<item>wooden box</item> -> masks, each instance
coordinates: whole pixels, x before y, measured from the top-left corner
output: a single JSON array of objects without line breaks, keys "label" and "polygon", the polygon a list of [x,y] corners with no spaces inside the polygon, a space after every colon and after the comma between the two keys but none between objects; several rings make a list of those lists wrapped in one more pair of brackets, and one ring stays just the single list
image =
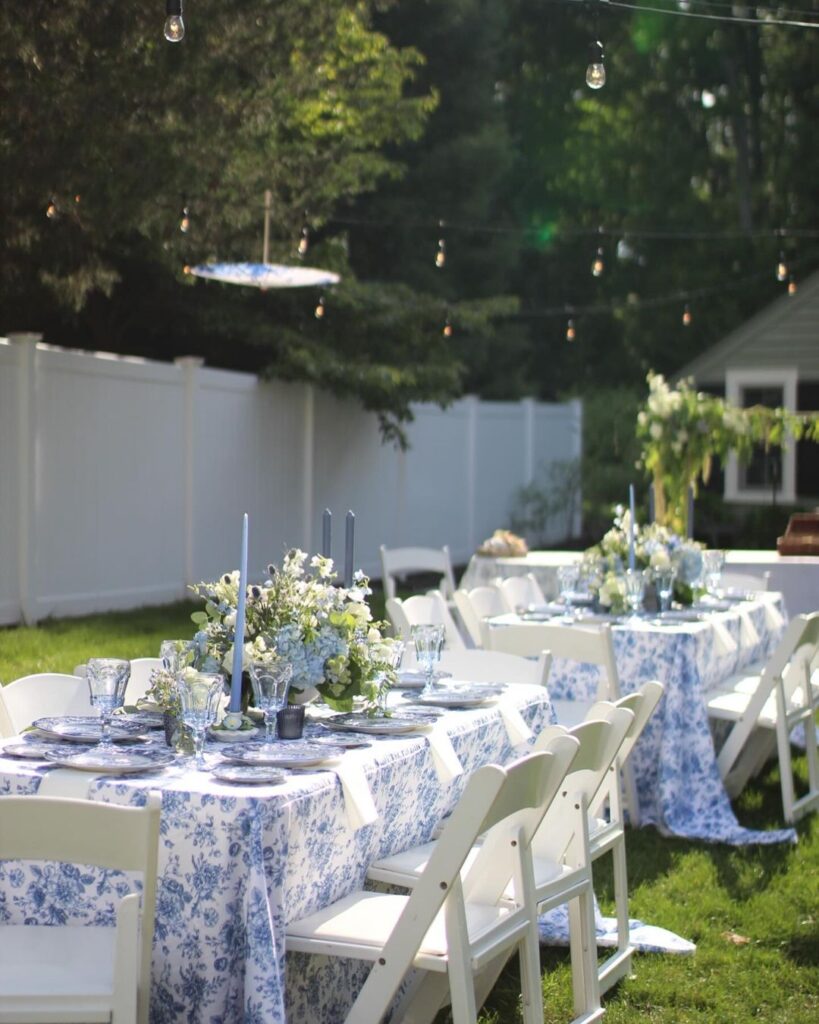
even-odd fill
[{"label": "wooden box", "polygon": [[779,537],[777,541],[777,552],[782,555],[819,555],[819,511],[807,513],[796,513],[790,516],[789,522],[784,536]]}]

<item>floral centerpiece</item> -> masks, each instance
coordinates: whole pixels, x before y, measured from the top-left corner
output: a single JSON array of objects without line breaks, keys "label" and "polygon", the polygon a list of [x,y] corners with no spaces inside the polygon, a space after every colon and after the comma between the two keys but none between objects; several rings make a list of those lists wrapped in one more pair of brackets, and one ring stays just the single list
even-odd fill
[{"label": "floral centerpiece", "polygon": [[[699,592],[697,584],[702,572],[702,552],[704,545],[696,541],[681,537],[659,522],[642,525],[636,523],[634,533],[635,567],[639,569],[663,569],[671,567],[675,570],[674,598],[681,603],[690,605]],[[613,525],[598,543],[585,551],[581,563],[581,572],[602,607],[618,614],[626,609],[626,595],[623,572],[628,563],[630,525],[630,512],[622,506],[617,505]]]},{"label": "floral centerpiece", "polygon": [[[297,548],[287,553],[280,568],[268,565],[268,578],[260,585],[249,586],[246,594],[243,666],[276,654],[291,663],[293,671],[291,691],[304,692],[313,687],[322,699],[336,710],[350,711],[354,698],[362,698],[374,708],[381,687],[396,682],[389,655],[393,641],[383,635],[384,623],[374,622],[366,598],[370,591],[368,578],[361,572],[356,573],[351,588],[338,586],[332,560],[319,555],[311,557]],[[231,674],[238,600],[239,572],[234,571],[213,582],[202,582],[190,588],[205,601],[204,610],[193,613],[192,620],[200,627],[196,640],[202,652],[202,666]]]}]

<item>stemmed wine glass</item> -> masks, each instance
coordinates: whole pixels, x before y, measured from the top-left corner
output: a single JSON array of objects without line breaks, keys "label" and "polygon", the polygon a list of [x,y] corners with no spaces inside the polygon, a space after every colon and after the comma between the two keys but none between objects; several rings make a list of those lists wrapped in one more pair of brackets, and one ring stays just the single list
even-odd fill
[{"label": "stemmed wine glass", "polygon": [[562,565],[557,568],[557,577],[559,592],[559,600],[565,607],[564,616],[572,617],[572,599],[576,591],[579,579],[579,566],[575,564],[569,565]]},{"label": "stemmed wine glass", "polygon": [[422,694],[429,694],[433,689],[433,683],[435,668],[440,659],[445,636],[444,626],[440,624],[419,624],[412,627],[411,633],[415,647],[417,661],[426,674],[426,679]]},{"label": "stemmed wine glass", "polygon": [[277,712],[287,705],[288,694],[292,677],[292,665],[279,655],[272,654],[264,660],[251,662],[248,668],[256,706],[262,710],[264,716],[265,738],[262,749],[274,747],[274,734]]},{"label": "stemmed wine glass", "polygon": [[[385,658],[393,672],[396,672],[400,669],[405,649],[405,643],[400,640],[395,640],[391,643]],[[386,674],[381,676],[378,694],[378,700],[379,710],[382,715],[387,715],[388,711],[387,703],[390,690],[390,685]]]},{"label": "stemmed wine glass", "polygon": [[662,613],[670,610],[674,582],[676,574],[674,568],[670,567],[656,568],[652,571],[659,604],[659,611]]},{"label": "stemmed wine glass", "polygon": [[222,674],[200,672],[190,668],[185,668],[177,675],[176,688],[181,707],[181,718],[192,734],[194,742],[194,765],[199,770],[205,769],[203,751],[206,732],[208,728],[215,721],[224,685],[224,678]]},{"label": "stemmed wine glass", "polygon": [[95,751],[112,762],[117,759],[118,754],[111,738],[110,723],[113,712],[124,704],[125,691],[130,677],[130,662],[126,660],[105,658],[91,658],[87,663],[86,676],[91,704],[100,709],[101,727],[101,735]]}]

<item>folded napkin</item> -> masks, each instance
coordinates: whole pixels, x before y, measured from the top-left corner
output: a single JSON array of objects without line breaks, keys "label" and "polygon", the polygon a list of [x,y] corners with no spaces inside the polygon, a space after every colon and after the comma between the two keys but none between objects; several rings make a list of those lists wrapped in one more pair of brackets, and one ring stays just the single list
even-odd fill
[{"label": "folded napkin", "polygon": [[426,734],[436,771],[441,782],[448,782],[463,773],[463,768],[451,742],[449,735],[442,728],[434,727]]},{"label": "folded napkin", "polygon": [[511,745],[515,747],[530,740],[533,734],[517,708],[506,700],[500,700],[497,705]]},{"label": "folded napkin", "polygon": [[738,648],[737,642],[733,638],[724,623],[712,617],[709,621],[714,633],[715,643],[719,654],[724,655],[735,653]]},{"label": "folded napkin", "polygon": [[44,776],[37,791],[38,795],[53,797],[58,797],[80,799],[88,799],[90,786],[99,776],[93,773],[66,768],[55,768],[48,771]]},{"label": "folded napkin", "polygon": [[354,831],[374,823],[379,817],[363,766],[355,757],[354,752],[347,752],[337,766],[332,768],[341,783],[349,825]]},{"label": "folded napkin", "polygon": [[759,635],[747,610],[742,609],[739,611],[740,621],[740,639],[743,645],[750,647],[756,646],[760,641]]}]

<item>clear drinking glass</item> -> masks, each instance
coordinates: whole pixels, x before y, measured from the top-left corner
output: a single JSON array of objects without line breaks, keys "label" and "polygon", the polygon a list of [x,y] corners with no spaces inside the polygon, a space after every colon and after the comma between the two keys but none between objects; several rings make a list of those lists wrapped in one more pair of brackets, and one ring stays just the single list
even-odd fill
[{"label": "clear drinking glass", "polygon": [[626,595],[626,599],[632,615],[637,615],[642,610],[644,598],[645,584],[645,574],[643,570],[633,570],[629,569],[624,572]]},{"label": "clear drinking glass", "polygon": [[200,770],[205,768],[203,752],[206,730],[215,721],[224,685],[224,676],[217,673],[203,673],[187,667],[177,676],[176,687],[181,707],[182,722],[189,728],[194,740],[195,767]]},{"label": "clear drinking glass", "polygon": [[264,746],[272,746],[274,741],[277,712],[287,705],[288,694],[292,677],[292,665],[277,654],[263,660],[249,663],[248,668],[256,706],[262,710],[264,716],[265,730]]},{"label": "clear drinking glass", "polygon": [[653,577],[658,599],[660,612],[666,612],[670,610],[674,582],[676,573],[672,566],[665,568],[657,568],[653,570]]},{"label": "clear drinking glass", "polygon": [[716,549],[708,549],[703,552],[703,573],[705,586],[707,591],[710,596],[715,597],[719,597],[719,587],[721,576],[725,561],[725,555],[724,551]]},{"label": "clear drinking glass", "polygon": [[572,598],[577,589],[579,577],[579,565],[562,565],[557,568],[557,577],[560,601],[566,606],[567,610],[571,607],[572,602]]},{"label": "clear drinking glass", "polygon": [[[405,642],[396,639],[390,646],[388,658],[391,668],[396,672],[400,669],[402,662],[405,649]],[[381,677],[378,695],[379,711],[386,716],[388,710],[387,705],[390,689],[390,685],[386,676]]]},{"label": "clear drinking glass", "polygon": [[116,752],[110,733],[110,723],[113,712],[123,705],[125,692],[130,676],[130,662],[126,660],[105,658],[91,658],[87,663],[86,676],[91,704],[100,709],[101,725],[101,735],[97,750],[108,757],[115,758]]},{"label": "clear drinking glass", "polygon": [[422,693],[432,692],[435,667],[440,660],[445,634],[443,625],[437,624],[420,624],[412,627],[411,634],[414,642],[417,662],[426,674],[426,680]]}]

